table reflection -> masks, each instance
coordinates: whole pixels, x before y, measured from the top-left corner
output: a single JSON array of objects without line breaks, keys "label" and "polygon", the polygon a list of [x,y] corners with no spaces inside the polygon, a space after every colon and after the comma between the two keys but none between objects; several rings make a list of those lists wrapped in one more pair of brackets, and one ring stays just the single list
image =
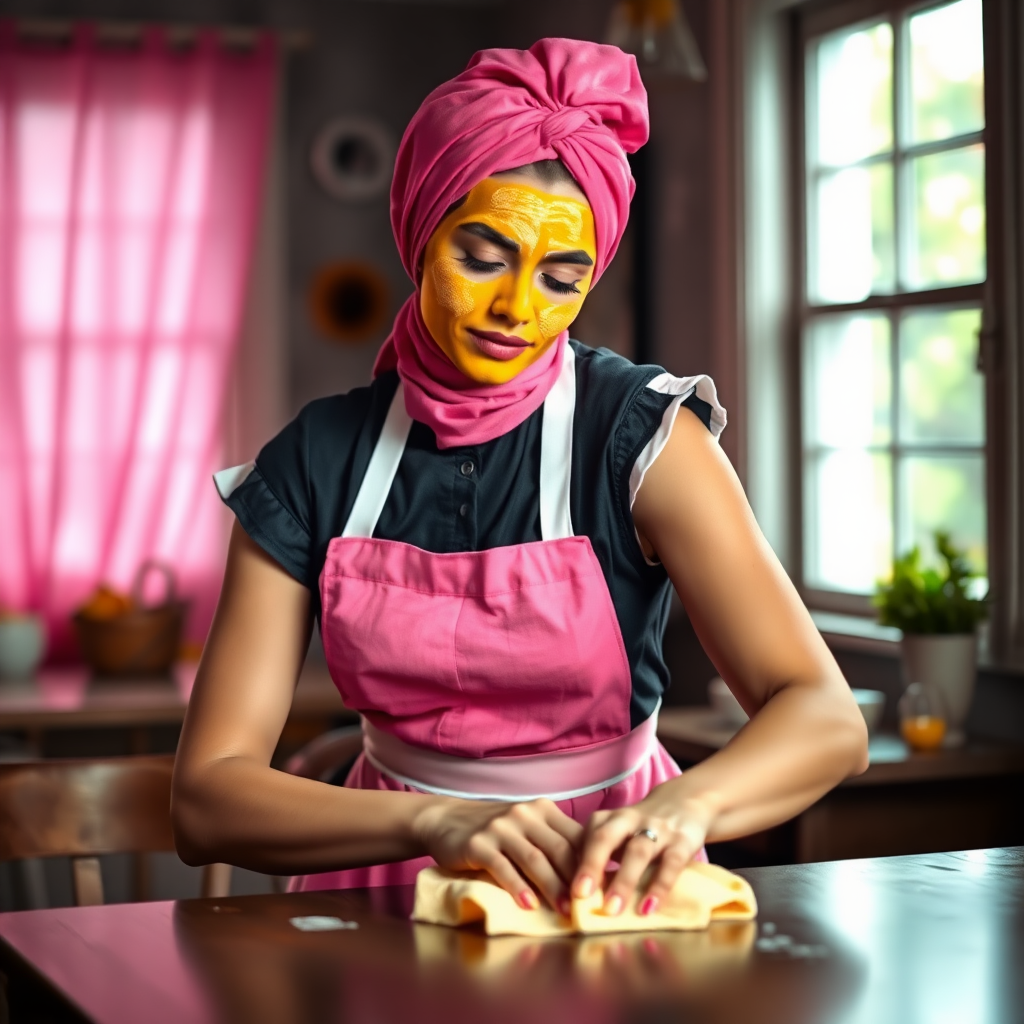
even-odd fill
[{"label": "table reflection", "polygon": [[[963,1024],[1001,1024],[1014,1018],[1008,1008],[1020,1008],[1024,987],[1018,982],[1014,993],[1008,984],[1019,971],[1001,972],[1000,965],[1020,943],[1012,893],[1020,888],[1020,851],[977,850],[929,855],[911,858],[866,859],[833,863],[815,888],[821,915],[833,921],[842,938],[868,965],[874,977],[872,986],[858,1002],[849,1024],[870,1024],[897,1019],[901,1024],[932,1024],[941,1020]],[[807,902],[807,880],[802,880],[787,893],[795,901]]]},{"label": "table reflection", "polygon": [[[183,958],[209,1000],[217,1018],[232,1023],[341,1021],[369,1024],[403,1021],[488,1022],[492,1024],[545,1024],[585,1018],[589,1024],[612,1024],[684,1017],[711,1023],[750,1020],[796,1024],[838,1019],[852,1005],[865,977],[863,962],[843,940],[809,920],[769,929],[771,943],[756,922],[717,922],[702,932],[633,933],[544,939],[488,936],[474,930],[408,923],[411,888],[210,901],[184,901],[175,906],[175,936]],[[289,921],[299,914],[333,917],[358,925],[333,931],[300,931]]]}]

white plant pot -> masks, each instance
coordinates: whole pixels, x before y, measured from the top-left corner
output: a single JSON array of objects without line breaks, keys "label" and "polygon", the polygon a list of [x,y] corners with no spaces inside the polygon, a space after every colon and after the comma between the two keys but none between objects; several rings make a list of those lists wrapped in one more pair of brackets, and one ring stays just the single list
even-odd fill
[{"label": "white plant pot", "polygon": [[952,747],[962,745],[965,740],[964,724],[968,715],[974,690],[976,677],[977,634],[925,635],[905,633],[901,642],[901,654],[904,684],[919,682],[935,686],[941,693],[946,705],[947,731],[943,746]]},{"label": "white plant pot", "polygon": [[36,615],[20,615],[0,619],[0,679],[22,679],[33,675],[44,653],[46,636],[42,620]]}]

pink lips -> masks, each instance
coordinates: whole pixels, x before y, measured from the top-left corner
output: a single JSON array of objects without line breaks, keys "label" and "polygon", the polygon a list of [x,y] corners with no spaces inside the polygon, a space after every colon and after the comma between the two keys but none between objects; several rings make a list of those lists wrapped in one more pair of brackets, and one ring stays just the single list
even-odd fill
[{"label": "pink lips", "polygon": [[491,358],[502,361],[508,361],[514,359],[526,349],[531,347],[530,343],[514,336],[505,335],[495,332],[483,332],[470,329],[469,332],[473,337],[476,345],[483,354]]}]

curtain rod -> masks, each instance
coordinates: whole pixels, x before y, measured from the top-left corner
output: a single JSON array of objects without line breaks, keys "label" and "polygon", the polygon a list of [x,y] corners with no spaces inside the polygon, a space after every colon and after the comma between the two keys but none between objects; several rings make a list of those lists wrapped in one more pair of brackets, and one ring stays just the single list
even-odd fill
[{"label": "curtain rod", "polygon": [[[188,46],[193,44],[201,32],[212,30],[218,34],[225,45],[242,49],[253,47],[264,32],[275,34],[283,48],[289,50],[306,49],[312,45],[312,34],[301,30],[275,30],[271,28],[230,25],[208,25],[96,20],[90,20],[100,41],[114,44],[129,45],[139,41],[145,29],[156,26],[164,29],[168,40],[173,46]],[[23,38],[44,41],[62,42],[70,40],[76,26],[87,19],[20,19],[15,21],[17,33]]]}]

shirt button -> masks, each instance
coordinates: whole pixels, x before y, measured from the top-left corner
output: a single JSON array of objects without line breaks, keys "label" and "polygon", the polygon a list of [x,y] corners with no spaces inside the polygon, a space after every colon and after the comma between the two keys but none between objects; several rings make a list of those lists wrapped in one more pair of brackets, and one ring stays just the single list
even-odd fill
[{"label": "shirt button", "polygon": [[468,460],[461,464],[460,471],[463,476],[468,477],[472,475],[475,467],[473,462]]},{"label": "shirt button", "polygon": [[459,509],[459,515],[464,518],[468,512],[468,504],[462,504]]}]

